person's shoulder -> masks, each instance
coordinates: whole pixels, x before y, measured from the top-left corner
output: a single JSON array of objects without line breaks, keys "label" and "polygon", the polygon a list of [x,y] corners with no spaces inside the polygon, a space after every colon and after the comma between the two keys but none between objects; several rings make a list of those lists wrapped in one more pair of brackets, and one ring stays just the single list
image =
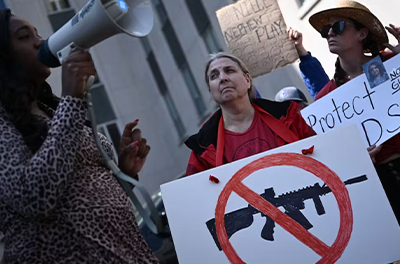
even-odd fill
[{"label": "person's shoulder", "polygon": [[390,50],[383,50],[385,51],[381,51],[380,54],[381,60],[384,62],[392,58],[397,55],[397,54],[393,52]]},{"label": "person's shoulder", "polygon": [[286,116],[286,114],[291,104],[291,101],[278,102],[265,99],[256,99],[252,102],[256,105],[273,116],[278,119],[282,116]]},{"label": "person's shoulder", "polygon": [[332,79],[321,89],[315,97],[314,101],[318,101],[316,100],[320,99],[329,93],[337,88],[337,87],[333,79]]},{"label": "person's shoulder", "polygon": [[218,133],[219,120],[220,120],[222,114],[221,109],[219,109],[203,124],[198,132],[198,133],[191,135],[185,142],[186,146],[188,147],[197,153],[202,153],[200,152],[205,151],[200,147],[202,146],[206,147],[210,145],[211,144],[216,144]]}]

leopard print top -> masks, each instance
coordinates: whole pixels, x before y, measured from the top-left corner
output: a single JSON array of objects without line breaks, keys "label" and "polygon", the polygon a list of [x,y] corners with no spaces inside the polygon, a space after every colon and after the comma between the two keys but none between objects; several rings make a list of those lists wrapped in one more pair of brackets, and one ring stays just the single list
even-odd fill
[{"label": "leopard print top", "polygon": [[[5,264],[19,263],[108,263],[159,263],[145,242],[136,223],[132,206],[121,186],[105,165],[93,139],[91,130],[84,125],[87,107],[83,100],[68,96],[63,97],[49,124],[49,132],[41,148],[33,155],[26,145],[21,135],[9,121],[4,109],[0,107],[0,232],[5,235]],[[112,158],[112,146],[104,136],[100,135],[102,144]]]}]

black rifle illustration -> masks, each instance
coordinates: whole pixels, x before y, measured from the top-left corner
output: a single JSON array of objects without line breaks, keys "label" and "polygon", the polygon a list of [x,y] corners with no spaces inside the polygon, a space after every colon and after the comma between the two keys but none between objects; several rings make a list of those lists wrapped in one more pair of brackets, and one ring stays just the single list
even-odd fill
[{"label": "black rifle illustration", "polygon": [[[320,198],[322,196],[332,192],[330,188],[325,184],[321,187],[318,182],[315,184],[296,191],[292,191],[275,197],[275,193],[273,188],[265,189],[265,192],[260,196],[277,208],[282,206],[285,210],[285,214],[290,217],[301,225],[307,230],[311,229],[313,226],[300,211],[301,210],[305,209],[304,201],[311,199],[313,200],[318,216],[325,214],[325,210]],[[232,212],[225,214],[224,218],[225,226],[228,238],[240,230],[250,227],[254,220],[253,215],[261,212],[261,216],[266,218],[266,222],[261,232],[261,237],[266,240],[270,241],[274,241],[273,233],[274,233],[275,222],[271,218],[249,204],[248,207],[242,208]],[[206,222],[207,227],[220,251],[222,250],[216,234],[215,222],[215,218],[214,218]],[[363,175],[348,180],[343,183],[346,185],[354,184],[367,180],[367,175]]]}]

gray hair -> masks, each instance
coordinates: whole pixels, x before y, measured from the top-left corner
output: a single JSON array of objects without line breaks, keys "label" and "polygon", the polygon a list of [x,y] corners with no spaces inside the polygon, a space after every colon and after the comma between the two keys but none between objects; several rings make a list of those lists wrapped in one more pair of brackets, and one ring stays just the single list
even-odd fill
[{"label": "gray hair", "polygon": [[253,84],[253,80],[247,67],[242,60],[235,56],[229,53],[223,52],[220,52],[216,53],[210,54],[210,57],[206,65],[205,72],[205,80],[207,84],[208,88],[209,86],[209,82],[208,71],[211,63],[216,60],[222,58],[227,58],[233,61],[238,64],[239,68],[240,68],[244,75],[249,74],[250,78],[250,85],[251,85],[248,91],[248,93],[250,100],[251,100],[255,99],[256,95],[256,93],[255,88]]}]

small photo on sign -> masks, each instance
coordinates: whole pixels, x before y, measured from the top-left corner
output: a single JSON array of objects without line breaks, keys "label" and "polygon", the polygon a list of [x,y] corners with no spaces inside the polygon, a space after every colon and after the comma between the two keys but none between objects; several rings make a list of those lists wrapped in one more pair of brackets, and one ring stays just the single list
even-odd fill
[{"label": "small photo on sign", "polygon": [[369,82],[371,88],[373,88],[389,80],[389,77],[381,59],[379,55],[363,65],[364,72],[366,75]]}]

